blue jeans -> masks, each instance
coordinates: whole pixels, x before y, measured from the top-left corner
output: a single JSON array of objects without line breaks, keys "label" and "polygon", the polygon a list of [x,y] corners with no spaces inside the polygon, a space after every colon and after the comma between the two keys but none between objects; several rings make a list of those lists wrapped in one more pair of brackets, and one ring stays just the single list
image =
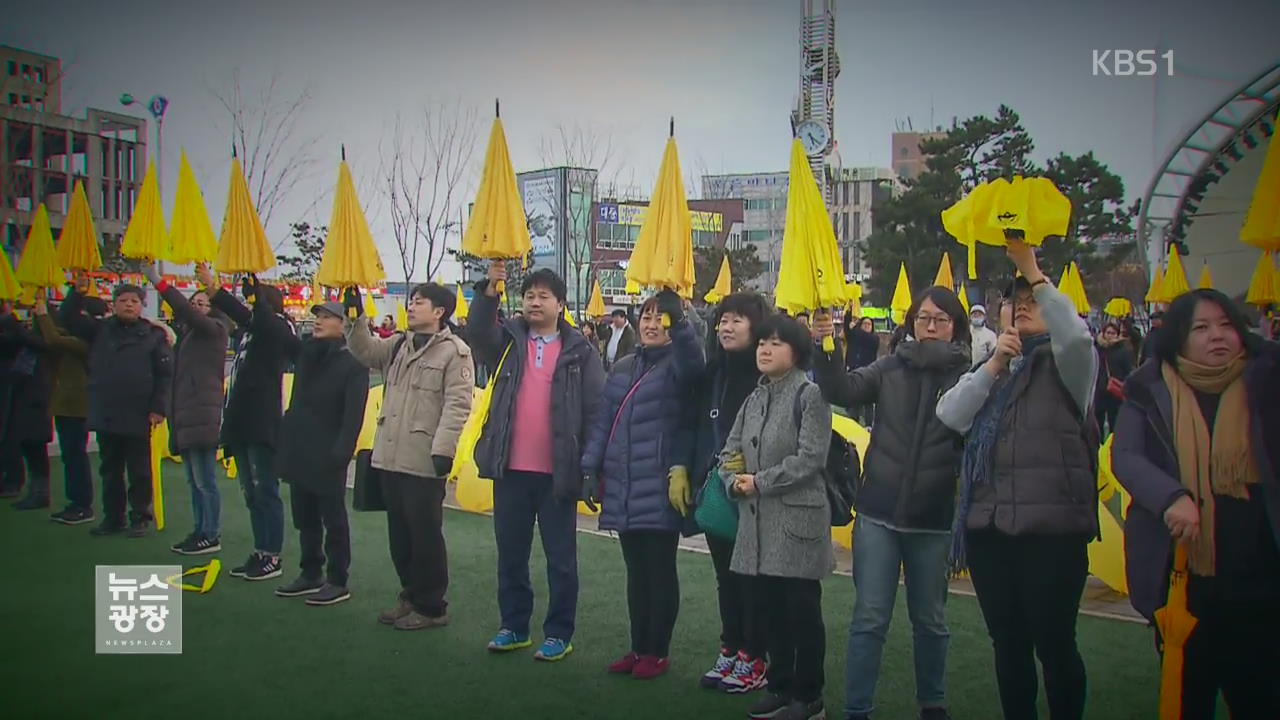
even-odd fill
[{"label": "blue jeans", "polygon": [[279,555],[282,549],[284,528],[284,512],[279,490],[279,479],[276,473],[274,451],[271,447],[260,444],[252,444],[233,449],[239,479],[250,515],[251,525],[256,551],[271,555]]},{"label": "blue jeans", "polygon": [[498,556],[498,598],[502,627],[522,635],[528,635],[534,600],[529,568],[535,520],[539,529],[547,565],[549,600],[546,618],[543,626],[544,636],[571,640],[574,633],[579,585],[576,549],[576,501],[562,501],[553,496],[551,475],[507,470],[504,479],[493,483],[494,504],[493,515]]},{"label": "blue jeans", "polygon": [[209,539],[217,539],[220,535],[220,495],[217,485],[216,448],[190,448],[181,453],[191,492],[194,527],[194,531],[197,536]]},{"label": "blue jeans", "polygon": [[909,614],[913,627],[913,654],[918,704],[923,708],[945,706],[945,669],[949,638],[945,617],[945,604],[948,590],[947,559],[950,543],[950,534],[897,531],[860,517],[856,522],[853,535],[853,574],[856,596],[847,649],[846,714],[871,714],[885,638],[893,613],[901,568],[904,572]]},{"label": "blue jeans", "polygon": [[65,494],[68,503],[77,507],[89,510],[93,509],[93,489],[92,476],[87,449],[89,435],[86,418],[77,417],[56,416],[54,422],[64,469]]}]

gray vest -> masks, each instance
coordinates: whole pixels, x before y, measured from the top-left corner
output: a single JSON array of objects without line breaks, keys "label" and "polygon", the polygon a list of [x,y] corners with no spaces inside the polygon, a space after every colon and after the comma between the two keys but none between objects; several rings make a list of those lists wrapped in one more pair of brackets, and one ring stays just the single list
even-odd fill
[{"label": "gray vest", "polygon": [[[1087,535],[1091,537],[1098,535],[1096,474],[1098,445],[1097,428],[1092,412],[1078,408],[1060,379],[1050,345],[1044,345],[1025,360],[1032,366],[1018,376],[1010,410],[1004,415],[996,442],[991,484],[975,484],[966,525],[969,530],[993,528],[1010,535]],[[1011,381],[1007,375],[990,392],[994,397],[1003,383]]]}]

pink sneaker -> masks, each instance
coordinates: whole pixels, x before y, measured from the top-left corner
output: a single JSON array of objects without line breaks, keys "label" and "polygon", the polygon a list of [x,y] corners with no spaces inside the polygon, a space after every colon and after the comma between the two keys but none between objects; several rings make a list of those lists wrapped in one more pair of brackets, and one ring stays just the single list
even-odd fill
[{"label": "pink sneaker", "polygon": [[618,660],[607,666],[607,672],[611,674],[631,674],[635,670],[641,659],[635,652],[629,652]]},{"label": "pink sneaker", "polygon": [[645,680],[655,678],[666,673],[669,668],[669,660],[666,658],[658,658],[654,656],[641,656],[635,666],[632,672],[632,677],[638,679]]}]

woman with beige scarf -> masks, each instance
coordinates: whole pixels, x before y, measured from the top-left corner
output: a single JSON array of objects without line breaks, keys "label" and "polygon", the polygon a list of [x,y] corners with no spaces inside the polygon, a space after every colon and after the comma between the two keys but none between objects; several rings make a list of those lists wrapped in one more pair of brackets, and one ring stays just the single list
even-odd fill
[{"label": "woman with beige scarf", "polygon": [[1212,718],[1220,691],[1234,718],[1280,718],[1280,683],[1276,682],[1280,659],[1280,450],[1280,349],[1251,332],[1243,314],[1229,298],[1214,290],[1197,290],[1179,297],[1169,308],[1154,356],[1129,379],[1115,434],[1113,465],[1116,477],[1134,497],[1125,526],[1127,570],[1132,605],[1148,619],[1165,604],[1175,543],[1185,544],[1189,563],[1188,604],[1198,623],[1185,648],[1182,718]]}]

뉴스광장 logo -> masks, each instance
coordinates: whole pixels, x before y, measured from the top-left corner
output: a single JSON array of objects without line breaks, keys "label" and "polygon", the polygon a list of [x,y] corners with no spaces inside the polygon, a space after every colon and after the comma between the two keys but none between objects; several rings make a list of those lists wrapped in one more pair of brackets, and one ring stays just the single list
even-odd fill
[{"label": "\ub274\uc2a4\uad11\uc7a5 logo", "polygon": [[95,569],[95,652],[101,654],[182,654],[182,590],[165,581],[183,572],[180,566],[98,565]]},{"label": "\ub274\uc2a4\uad11\uc7a5 logo", "polygon": [[1154,49],[1093,49],[1092,54],[1092,75],[1125,77],[1136,76],[1152,76],[1160,73],[1162,63],[1166,75],[1170,77],[1174,76],[1174,51],[1170,49],[1162,53]]}]

